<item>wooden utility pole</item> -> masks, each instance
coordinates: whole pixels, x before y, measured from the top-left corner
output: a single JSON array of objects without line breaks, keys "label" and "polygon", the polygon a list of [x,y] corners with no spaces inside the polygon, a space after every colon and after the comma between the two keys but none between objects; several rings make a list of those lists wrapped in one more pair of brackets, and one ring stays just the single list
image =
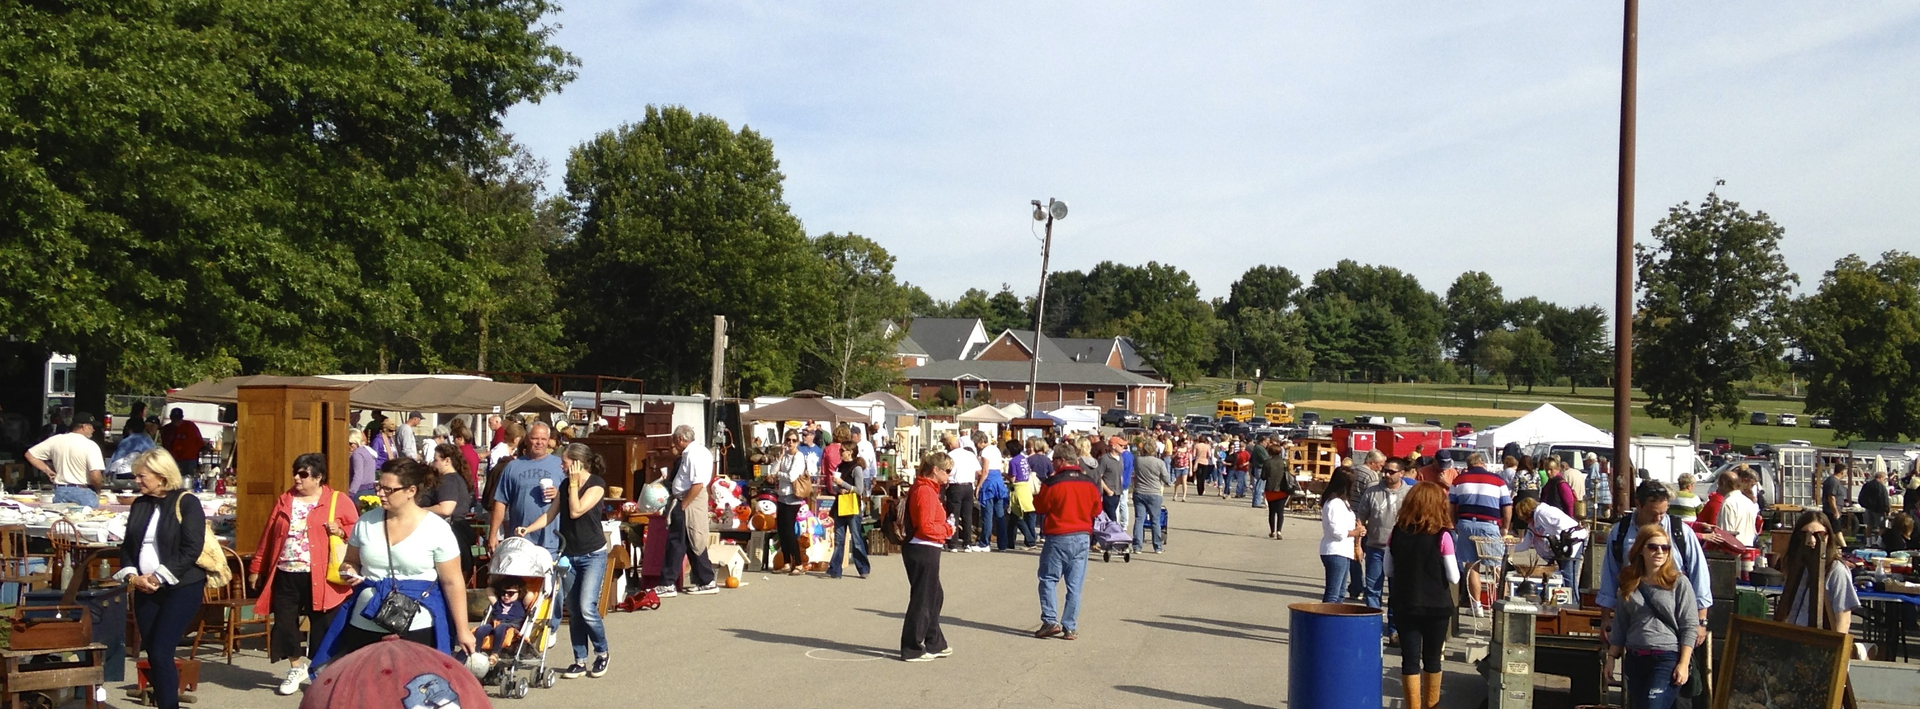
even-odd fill
[{"label": "wooden utility pole", "polygon": [[709,396],[717,412],[720,401],[723,397],[723,384],[725,373],[725,350],[727,345],[726,320],[725,315],[714,315],[713,353],[712,358],[712,369],[709,388]]},{"label": "wooden utility pole", "polygon": [[1638,0],[1624,0],[1624,17],[1621,86],[1616,248],[1615,346],[1616,350],[1613,423],[1614,455],[1610,473],[1613,477],[1614,510],[1626,510],[1629,505],[1631,487],[1635,480],[1635,467],[1631,458],[1631,393],[1632,383],[1634,234],[1633,229],[1636,123]]}]

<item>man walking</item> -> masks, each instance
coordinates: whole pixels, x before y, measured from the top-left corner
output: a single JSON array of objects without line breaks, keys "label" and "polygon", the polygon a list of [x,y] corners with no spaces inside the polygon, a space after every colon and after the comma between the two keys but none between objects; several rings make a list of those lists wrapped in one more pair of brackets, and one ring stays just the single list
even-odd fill
[{"label": "man walking", "polygon": [[1487,610],[1481,602],[1483,581],[1475,567],[1481,550],[1472,539],[1476,537],[1494,540],[1489,547],[1502,547],[1502,531],[1509,526],[1513,501],[1511,490],[1499,475],[1485,468],[1485,457],[1477,452],[1469,455],[1467,471],[1457,477],[1448,495],[1455,521],[1455,547],[1460,563],[1467,569],[1466,578],[1473,611],[1476,617],[1484,617]]},{"label": "man walking", "polygon": [[1145,542],[1144,532],[1153,532],[1153,553],[1159,554],[1163,551],[1165,540],[1164,530],[1158,524],[1168,472],[1165,460],[1159,457],[1159,444],[1151,439],[1143,439],[1135,461],[1135,468],[1129,489],[1133,500],[1132,534],[1136,548]]},{"label": "man walking", "polygon": [[1864,484],[1859,496],[1859,504],[1865,509],[1866,537],[1865,542],[1871,545],[1878,546],[1880,542],[1880,537],[1891,508],[1891,502],[1887,482],[1887,473],[1883,470],[1876,470],[1869,481]]},{"label": "man walking", "polygon": [[205,444],[204,438],[194,422],[185,420],[183,409],[176,407],[169,412],[170,422],[161,428],[159,443],[172,454],[179,469],[186,475],[194,475],[199,471],[198,457]]},{"label": "man walking", "polygon": [[1255,439],[1246,451],[1249,458],[1250,497],[1251,501],[1250,506],[1254,508],[1264,508],[1265,473],[1266,463],[1270,455],[1267,448],[1271,438],[1267,436],[1262,436]]},{"label": "man walking", "polygon": [[664,598],[676,596],[675,587],[684,560],[688,566],[687,593],[691,595],[708,595],[717,593],[714,569],[707,555],[707,541],[710,516],[707,501],[707,489],[713,474],[713,456],[705,446],[695,444],[695,434],[691,427],[683,424],[674,429],[673,446],[680,457],[668,484],[670,503],[668,509],[668,535],[661,585],[655,589],[657,595]]},{"label": "man walking", "polygon": [[1214,451],[1212,441],[1204,436],[1197,439],[1193,444],[1191,450],[1192,454],[1193,480],[1196,490],[1195,494],[1205,496],[1205,486],[1215,474]]},{"label": "man walking", "polygon": [[[1386,560],[1389,542],[1402,504],[1410,487],[1403,479],[1402,464],[1396,460],[1386,463],[1381,481],[1363,491],[1355,503],[1355,515],[1368,532],[1362,540],[1364,555],[1364,604],[1371,608],[1382,608],[1382,600],[1386,582]],[[1390,609],[1382,632],[1389,638],[1389,644],[1398,645],[1397,630]]]},{"label": "man walking", "polygon": [[[1058,636],[1066,640],[1075,640],[1081,590],[1088,560],[1094,519],[1101,512],[1104,501],[1101,487],[1081,471],[1073,453],[1063,446],[1055,452],[1054,464],[1056,471],[1049,479],[1036,500],[1036,508],[1044,517],[1045,538],[1038,569],[1042,625],[1034,636],[1040,638]],[[1064,608],[1057,610],[1054,595],[1056,587],[1063,579],[1066,587]],[[1107,455],[1113,457],[1114,471],[1118,474],[1118,457],[1110,449]],[[1107,457],[1103,456],[1100,467],[1106,468]]]},{"label": "man walking", "polygon": [[1379,482],[1387,460],[1386,454],[1378,450],[1372,450],[1367,453],[1363,464],[1354,468],[1356,489],[1363,490],[1370,488]]},{"label": "man walking", "polygon": [[30,465],[55,484],[53,503],[71,503],[90,508],[99,508],[98,490],[104,483],[104,466],[102,448],[91,439],[96,425],[91,414],[77,411],[67,432],[52,435],[29,449],[26,458]]},{"label": "man walking", "polygon": [[971,448],[971,441],[953,434],[948,434],[942,439],[953,464],[943,491],[947,513],[958,521],[956,532],[947,542],[948,551],[974,551],[976,532],[976,481],[981,471],[981,461],[976,451]]},{"label": "man walking", "polygon": [[[537,422],[527,431],[527,455],[510,460],[504,467],[492,498],[487,548],[492,549],[500,543],[503,529],[527,527],[548,510],[557,494],[557,481],[566,477],[559,458],[550,454],[553,447],[553,431],[547,423]],[[560,546],[559,526],[550,524],[528,532],[525,538],[554,553],[557,561],[565,560],[558,553]],[[558,637],[559,614],[555,614],[549,625],[549,644]],[[565,597],[565,574],[558,574],[560,581],[555,597]]]},{"label": "man walking", "polygon": [[1125,440],[1119,436],[1112,436],[1108,441],[1107,451],[1098,459],[1098,490],[1100,497],[1100,508],[1108,517],[1119,521],[1118,510],[1121,499],[1121,492],[1124,488],[1124,462],[1121,456],[1127,446]]},{"label": "man walking", "polygon": [[408,412],[405,417],[405,423],[398,428],[396,436],[401,455],[418,461],[421,457],[421,452],[417,443],[415,427],[423,420],[423,415],[418,412]]}]

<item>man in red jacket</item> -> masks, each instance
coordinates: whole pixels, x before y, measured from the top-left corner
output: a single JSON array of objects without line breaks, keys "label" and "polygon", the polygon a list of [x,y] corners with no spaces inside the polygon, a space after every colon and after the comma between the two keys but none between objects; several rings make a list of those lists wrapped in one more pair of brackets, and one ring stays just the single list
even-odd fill
[{"label": "man in red jacket", "polygon": [[[1038,570],[1042,625],[1034,635],[1038,638],[1058,636],[1066,640],[1076,639],[1076,622],[1081,590],[1089,557],[1094,520],[1102,511],[1101,487],[1081,469],[1076,456],[1068,445],[1055,449],[1054,472],[1036,499],[1036,511],[1043,515],[1045,539]],[[1057,613],[1054,595],[1056,585],[1064,578],[1066,587],[1064,613]]]},{"label": "man in red jacket", "polygon": [[910,662],[923,662],[950,656],[953,651],[946,641],[940,623],[944,594],[939,576],[940,558],[946,542],[955,532],[941,499],[942,486],[946,485],[953,462],[946,453],[934,452],[923,457],[916,478],[905,499],[905,528],[912,537],[900,548],[910,587],[910,601],[905,615],[901,643],[901,659]]}]

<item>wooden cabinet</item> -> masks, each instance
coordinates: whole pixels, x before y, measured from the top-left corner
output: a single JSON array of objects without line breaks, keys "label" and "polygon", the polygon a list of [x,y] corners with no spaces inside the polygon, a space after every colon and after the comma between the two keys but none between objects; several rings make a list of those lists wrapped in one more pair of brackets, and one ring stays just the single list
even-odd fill
[{"label": "wooden cabinet", "polygon": [[329,486],[343,490],[348,481],[349,390],[345,382],[342,387],[269,385],[239,387],[236,435],[236,509],[235,550],[244,555],[252,552],[280,494],[290,487],[293,459],[305,453],[320,453],[326,458]]}]

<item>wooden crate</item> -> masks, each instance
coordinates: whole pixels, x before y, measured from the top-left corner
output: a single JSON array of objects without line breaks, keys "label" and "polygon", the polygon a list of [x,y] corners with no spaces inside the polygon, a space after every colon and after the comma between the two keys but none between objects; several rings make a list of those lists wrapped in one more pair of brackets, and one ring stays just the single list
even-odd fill
[{"label": "wooden crate", "polygon": [[1601,632],[1601,612],[1597,610],[1569,609],[1562,609],[1558,617],[1560,634],[1571,635],[1583,635],[1598,636]]},{"label": "wooden crate", "polygon": [[1561,620],[1559,615],[1537,615],[1535,618],[1535,636],[1556,635],[1561,634]]}]

